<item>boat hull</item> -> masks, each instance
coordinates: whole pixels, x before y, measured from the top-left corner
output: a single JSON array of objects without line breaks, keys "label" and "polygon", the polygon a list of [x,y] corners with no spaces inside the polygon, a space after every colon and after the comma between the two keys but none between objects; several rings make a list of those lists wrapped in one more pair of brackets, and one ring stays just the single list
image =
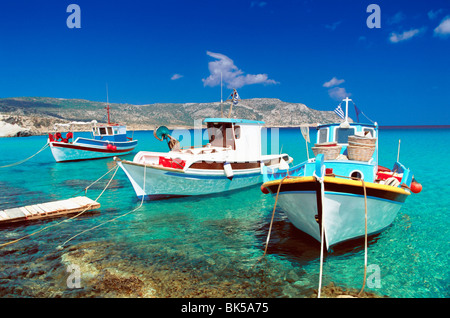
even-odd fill
[{"label": "boat hull", "polygon": [[50,148],[54,158],[55,158],[56,162],[61,162],[76,161],[98,159],[125,155],[131,153],[137,145],[137,141],[132,141],[130,142],[119,142],[109,143],[109,144],[117,146],[115,150],[109,149],[107,147],[108,143],[104,143],[102,144],[76,143],[50,142]]},{"label": "boat hull", "polygon": [[[323,202],[321,198],[321,186],[315,177],[299,177],[282,184],[279,193],[278,204],[295,227],[311,236],[318,241],[321,242],[321,221],[324,226],[325,241],[327,248],[342,242],[364,236],[365,232],[365,207],[364,190],[361,181],[349,180],[342,180],[326,177],[324,182],[325,188]],[[368,235],[379,233],[391,225],[409,193],[403,189],[366,182],[367,204],[367,231]],[[264,184],[273,195],[277,195],[279,180],[270,182]]]},{"label": "boat hull", "polygon": [[262,183],[261,168],[251,169],[247,169],[244,171],[235,171],[232,179],[228,178],[223,170],[219,171],[207,171],[203,170],[193,171],[178,169],[163,168],[148,165],[138,164],[128,161],[118,161],[118,164],[123,170],[129,179],[139,199],[143,197],[147,200],[152,200],[166,197],[203,195],[235,190],[251,186]]}]

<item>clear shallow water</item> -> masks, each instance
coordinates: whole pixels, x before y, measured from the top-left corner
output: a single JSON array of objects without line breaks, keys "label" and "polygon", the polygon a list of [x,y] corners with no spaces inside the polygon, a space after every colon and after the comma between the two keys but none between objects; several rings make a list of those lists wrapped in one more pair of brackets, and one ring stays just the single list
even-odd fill
[{"label": "clear shallow water", "polygon": [[[102,206],[100,210],[60,224],[17,243],[0,248],[0,297],[113,297],[132,296],[155,297],[309,297],[318,286],[319,272],[319,244],[293,227],[281,211],[277,210],[267,256],[258,263],[263,253],[274,202],[273,198],[260,192],[259,187],[212,196],[178,198],[144,203],[137,211],[74,238],[62,250],[59,246],[74,235],[133,210],[140,205],[125,174],[120,169],[110,186],[99,200]],[[370,238],[368,263],[380,266],[381,288],[364,288],[370,292],[391,297],[449,297],[449,202],[450,183],[447,166],[450,156],[450,130],[380,130],[380,165],[391,167],[397,156],[398,139],[401,139],[400,160],[414,171],[416,179],[423,184],[423,192],[408,198],[392,226],[381,234]],[[57,164],[47,149],[31,160],[18,166],[0,170],[0,209],[72,197],[115,165],[112,159]],[[363,240],[336,246],[326,257],[324,265],[323,285],[335,284],[344,288],[360,289],[362,285],[364,257]],[[0,138],[0,166],[22,160],[39,150],[46,142],[44,135],[25,138]],[[273,153],[280,149],[293,157],[296,164],[306,159],[306,148],[299,129],[282,128],[279,141],[268,132],[263,152]],[[16,239],[63,220],[60,218],[0,228],[0,244]],[[151,132],[135,132],[133,136],[139,140],[138,150],[166,151],[167,146],[154,138]],[[81,288],[68,288],[68,264],[80,266]],[[107,177],[86,192],[94,200],[107,184]],[[123,158],[133,159],[133,153]],[[186,137],[181,144],[189,144]]]}]

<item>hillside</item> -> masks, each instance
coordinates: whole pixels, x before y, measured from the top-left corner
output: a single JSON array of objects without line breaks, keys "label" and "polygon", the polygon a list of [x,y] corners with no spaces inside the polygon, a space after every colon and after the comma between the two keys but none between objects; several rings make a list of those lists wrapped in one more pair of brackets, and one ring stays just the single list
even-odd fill
[{"label": "hillside", "polygon": [[[53,125],[58,122],[81,121],[97,120],[99,122],[107,122],[105,109],[106,103],[77,99],[70,99],[39,97],[20,97],[16,98],[0,98],[0,120],[11,125],[17,125],[27,130],[32,134],[42,134],[53,130]],[[160,125],[165,125],[170,128],[185,127],[192,128],[196,119],[203,119],[207,117],[220,117],[222,107],[218,101],[213,103],[159,103],[142,105],[122,104],[110,103],[111,111],[111,120],[126,123],[129,130],[141,130],[152,129]],[[305,123],[312,125],[319,123],[327,123],[339,120],[333,111],[319,111],[312,109],[301,103],[288,103],[277,99],[267,98],[241,99],[238,105],[233,107],[232,117],[264,121],[267,126],[298,126]],[[224,116],[227,117],[230,103],[223,103]]]}]

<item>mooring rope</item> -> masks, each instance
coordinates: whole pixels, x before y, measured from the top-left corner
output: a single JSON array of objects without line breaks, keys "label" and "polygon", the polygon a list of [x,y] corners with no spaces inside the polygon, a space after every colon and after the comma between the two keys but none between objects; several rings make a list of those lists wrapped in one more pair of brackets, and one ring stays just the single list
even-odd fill
[{"label": "mooring rope", "polygon": [[367,247],[368,242],[367,237],[367,212],[367,196],[365,183],[363,179],[361,179],[361,180],[363,186],[364,194],[365,214],[365,248],[364,267],[364,276],[363,285],[361,290],[358,295],[359,298],[362,294],[364,290],[366,281],[367,269],[367,251],[368,245]]},{"label": "mooring rope", "polygon": [[323,260],[324,240],[324,210],[325,212],[324,205],[324,176],[320,177],[320,178],[316,176],[316,180],[318,180],[321,186],[321,204],[322,208],[321,215],[321,242],[320,249],[321,247],[320,256],[320,264],[319,279],[318,294],[318,298],[322,297],[321,296],[322,277],[323,271]]},{"label": "mooring rope", "polygon": [[144,180],[143,190],[144,194],[142,197],[140,205],[136,208],[132,210],[114,218],[106,221],[95,226],[85,230],[73,236],[64,242],[61,246],[62,247],[64,247],[65,244],[73,239],[78,236],[83,234],[87,232],[95,229],[105,224],[116,220],[120,218],[136,211],[142,207],[144,201],[145,195],[145,189],[146,169],[146,165],[144,165],[144,176],[143,180]]},{"label": "mooring rope", "polygon": [[265,248],[263,255],[260,258],[255,264],[255,265],[261,261],[265,256],[267,252],[269,242],[271,234],[272,227],[275,213],[278,199],[281,186],[285,179],[291,177],[288,175],[286,176],[280,180],[280,182],[278,186],[277,192],[273,209],[272,214],[271,220],[267,237],[266,241]]},{"label": "mooring rope", "polygon": [[48,141],[40,150],[31,156],[27,158],[17,162],[10,164],[2,166],[0,166],[0,168],[5,168],[15,166],[25,162],[31,159],[38,154],[44,150],[49,146],[49,145]]},{"label": "mooring rope", "polygon": [[[47,229],[51,228],[78,217],[84,213],[92,207],[93,203],[90,203],[84,210],[75,215],[71,217],[54,224],[51,224],[38,230],[34,232],[9,242],[4,243],[0,244],[0,248],[20,241],[26,238],[28,238]],[[94,201],[97,202],[109,186],[111,182],[116,174],[118,170],[119,166],[115,166],[114,168],[116,169],[114,173],[105,187],[100,194]],[[110,169],[107,173],[102,176],[103,177],[112,171],[112,169]],[[96,182],[99,180],[95,181]]]}]

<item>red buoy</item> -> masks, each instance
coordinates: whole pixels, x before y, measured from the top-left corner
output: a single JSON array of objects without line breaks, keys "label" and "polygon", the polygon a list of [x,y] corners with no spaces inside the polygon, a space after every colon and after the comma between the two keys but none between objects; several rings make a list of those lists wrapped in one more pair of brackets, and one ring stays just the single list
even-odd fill
[{"label": "red buoy", "polygon": [[269,193],[269,190],[262,185],[261,184],[260,190],[261,188],[262,193],[267,194]]},{"label": "red buoy", "polygon": [[416,194],[421,192],[422,190],[422,185],[416,181],[413,181],[411,184],[410,188],[413,193],[417,193]]},{"label": "red buoy", "polygon": [[111,149],[112,151],[116,151],[117,150],[117,146],[113,145],[111,145]]}]

